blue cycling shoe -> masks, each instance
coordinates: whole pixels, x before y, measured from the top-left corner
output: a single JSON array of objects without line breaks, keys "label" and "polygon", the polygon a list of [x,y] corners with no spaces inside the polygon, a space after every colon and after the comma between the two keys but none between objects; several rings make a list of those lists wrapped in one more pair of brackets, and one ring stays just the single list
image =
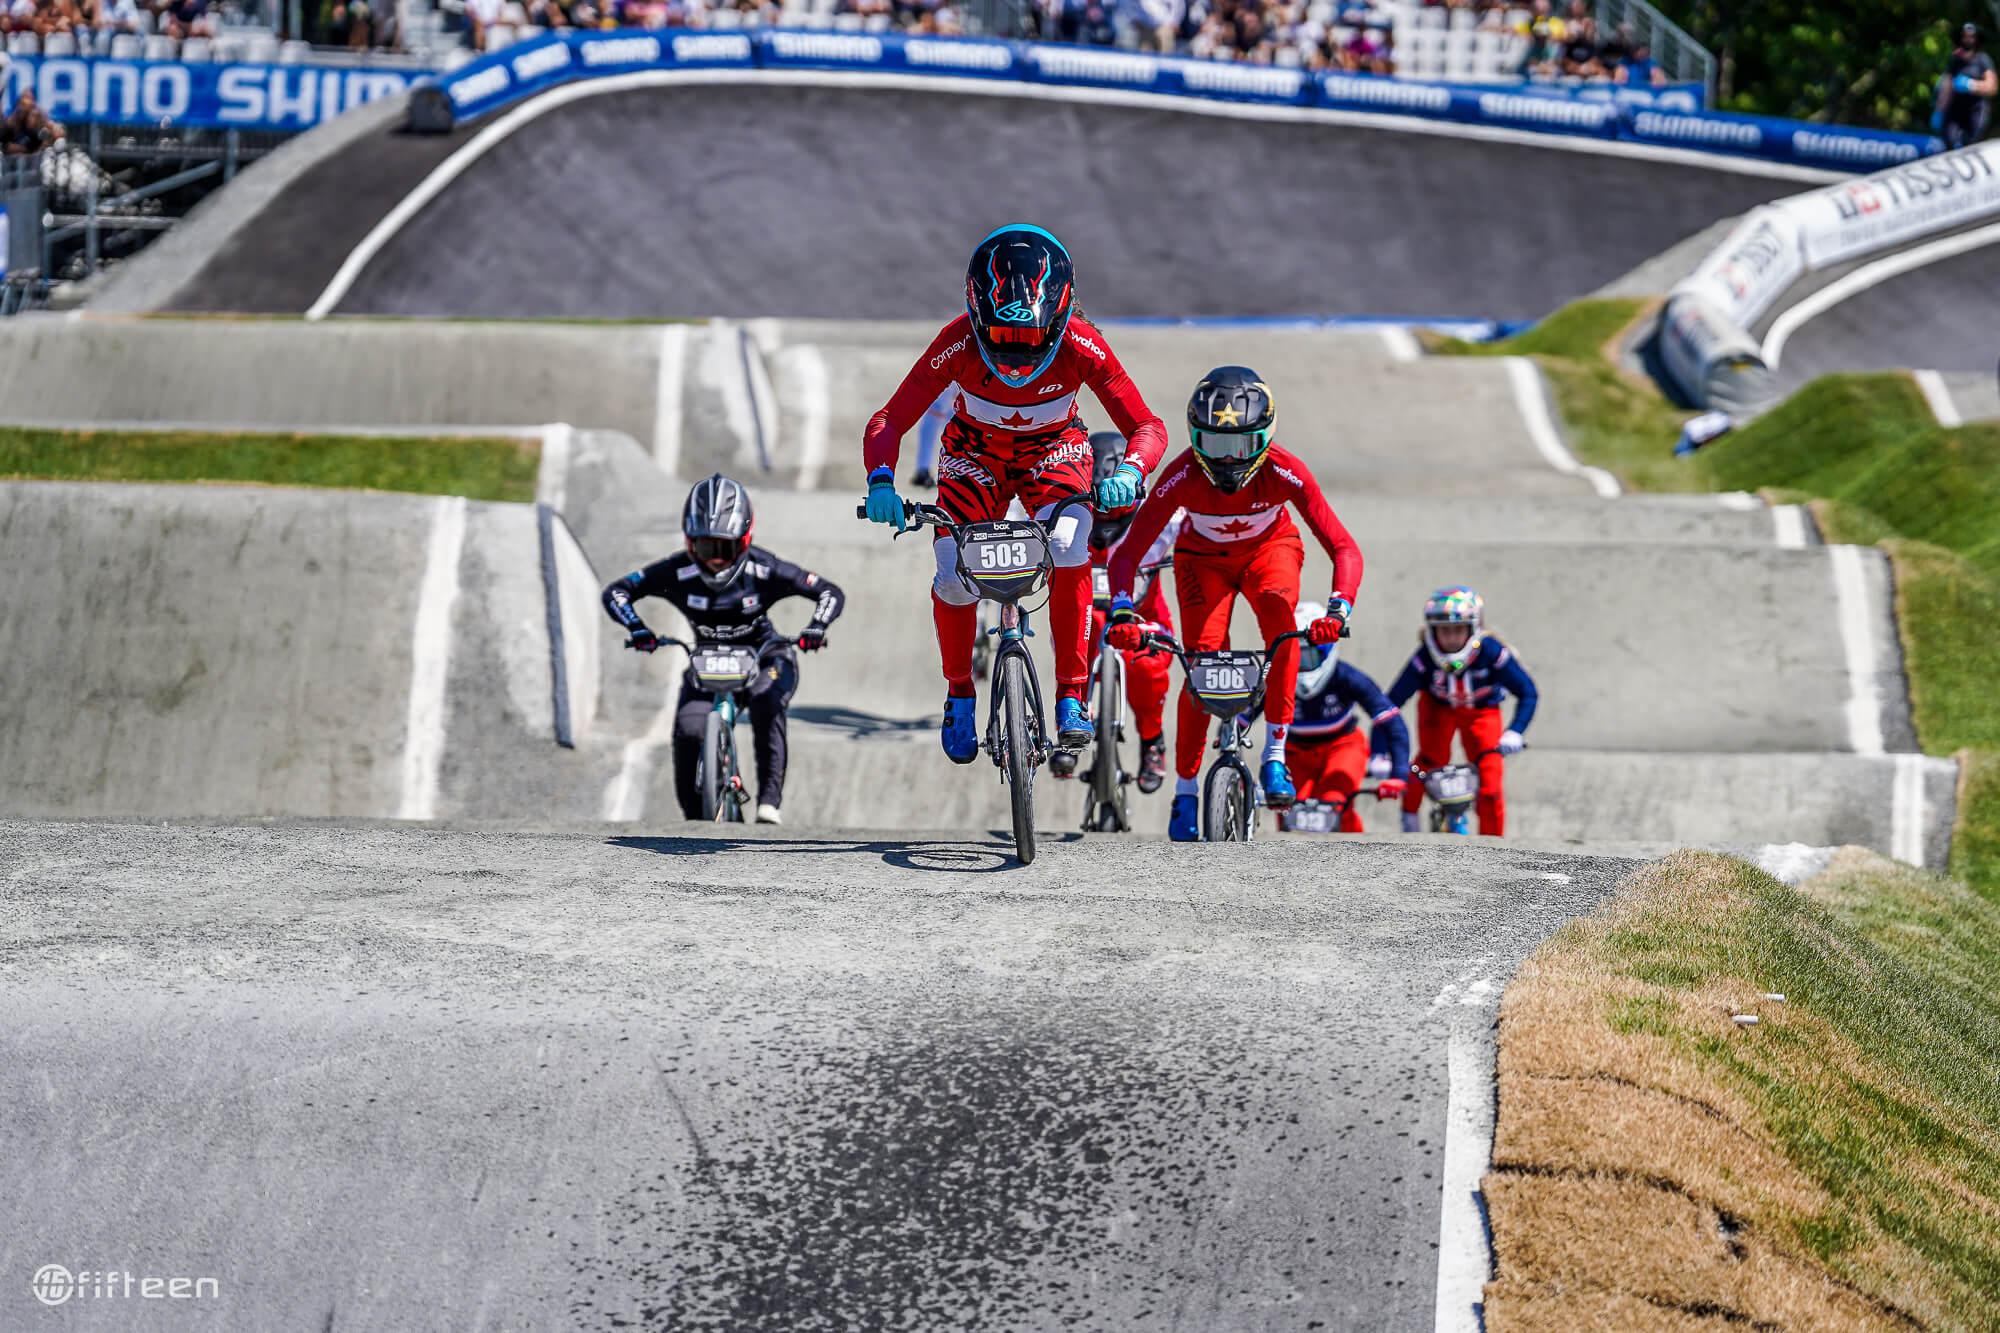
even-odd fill
[{"label": "blue cycling shoe", "polygon": [[1286,765],[1282,760],[1268,760],[1262,765],[1261,780],[1266,807],[1273,809],[1287,809],[1296,802],[1296,790]]},{"label": "blue cycling shoe", "polygon": [[945,703],[941,736],[944,752],[955,764],[970,764],[978,756],[979,740],[976,722],[976,697],[962,697],[948,697]]},{"label": "blue cycling shoe", "polygon": [[1094,738],[1094,728],[1081,699],[1065,696],[1057,700],[1056,710],[1057,744],[1063,748],[1076,749],[1089,744]]},{"label": "blue cycling shoe", "polygon": [[1193,794],[1175,795],[1172,803],[1168,831],[1170,839],[1177,842],[1191,842],[1200,840],[1198,817],[1198,798]]}]

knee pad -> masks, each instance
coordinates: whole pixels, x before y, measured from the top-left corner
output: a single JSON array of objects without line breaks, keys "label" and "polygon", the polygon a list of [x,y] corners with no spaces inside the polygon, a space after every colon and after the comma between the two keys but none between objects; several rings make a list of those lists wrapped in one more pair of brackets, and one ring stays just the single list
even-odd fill
[{"label": "knee pad", "polygon": [[940,536],[932,543],[936,568],[933,584],[933,593],[938,600],[948,606],[971,606],[980,600],[978,594],[967,586],[957,573],[957,543],[951,536]]},{"label": "knee pad", "polygon": [[1054,565],[1059,568],[1076,568],[1088,565],[1090,557],[1088,541],[1092,526],[1089,513],[1079,505],[1067,505],[1052,524],[1049,520],[1051,509],[1047,507],[1037,511],[1036,517],[1046,525],[1049,533],[1049,544]]}]

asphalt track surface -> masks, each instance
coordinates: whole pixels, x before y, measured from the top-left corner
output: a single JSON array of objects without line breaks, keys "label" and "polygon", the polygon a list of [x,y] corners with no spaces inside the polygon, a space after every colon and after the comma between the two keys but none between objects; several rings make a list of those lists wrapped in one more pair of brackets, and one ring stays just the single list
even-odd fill
[{"label": "asphalt track surface", "polygon": [[495,834],[356,826],[229,827],[0,823],[8,1021],[0,1026],[0,1326],[41,1327],[26,1279],[43,1264],[217,1278],[217,1300],[76,1300],[59,1312],[65,1326],[93,1328],[876,1330],[993,1329],[1430,1329],[1449,1090],[1443,1048],[1465,1042],[1488,1062],[1498,989],[1540,938],[1601,899],[1639,861],[1440,841],[1211,848],[1198,869],[1168,843],[1069,841],[1020,872],[984,837],[829,832],[773,842],[709,837]]},{"label": "asphalt track surface", "polygon": [[2000,247],[1990,245],[1901,274],[1844,300],[1800,326],[1785,343],[1779,368],[1780,386],[1788,392],[1825,373],[1912,368],[1993,375],[2000,350]]},{"label": "asphalt track surface", "polygon": [[[514,317],[814,316],[838,319],[949,317],[970,244],[996,226],[1026,218],[1050,227],[1075,251],[1082,302],[1099,316],[1345,314],[1535,318],[1611,280],[1715,220],[1797,189],[1796,183],[1698,166],[1404,132],[992,96],[750,84],[636,91],[585,98],[529,123],[477,162],[395,238],[340,304],[340,313]],[[175,308],[301,311],[345,255],[346,228],[324,242],[292,239],[263,258],[256,231],[211,276],[184,289]],[[330,197],[369,160],[355,148],[314,173],[313,189]],[[398,146],[399,168],[422,150]]]}]

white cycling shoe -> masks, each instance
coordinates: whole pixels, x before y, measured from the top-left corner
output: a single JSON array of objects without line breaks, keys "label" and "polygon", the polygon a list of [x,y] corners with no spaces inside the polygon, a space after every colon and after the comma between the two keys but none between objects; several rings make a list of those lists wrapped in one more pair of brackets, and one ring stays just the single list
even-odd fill
[{"label": "white cycling shoe", "polygon": [[779,825],[783,822],[779,808],[769,804],[759,804],[756,811],[755,822],[759,824]]}]

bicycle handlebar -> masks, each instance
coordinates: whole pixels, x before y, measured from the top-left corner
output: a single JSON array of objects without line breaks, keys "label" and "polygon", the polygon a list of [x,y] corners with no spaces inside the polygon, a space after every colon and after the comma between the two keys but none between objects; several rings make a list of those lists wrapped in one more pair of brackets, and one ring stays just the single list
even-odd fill
[{"label": "bicycle handlebar", "polygon": [[[1142,637],[1141,647],[1168,651],[1180,659],[1186,665],[1186,651],[1172,636],[1162,631],[1150,631]],[[1305,640],[1310,637],[1306,631],[1292,630],[1273,638],[1262,653],[1267,659],[1276,651],[1277,647],[1288,640]]]},{"label": "bicycle handlebar", "polygon": [[[905,500],[903,506],[907,526],[895,535],[917,531],[927,525],[952,534],[965,522],[954,518],[940,506]],[[1052,523],[1063,508],[1078,504],[1094,506],[1094,497],[1088,492],[1072,492],[1057,497],[1051,502],[1049,522]],[[867,520],[866,503],[856,506],[856,518]],[[1029,520],[1047,527],[1047,523],[1030,515]]]}]

